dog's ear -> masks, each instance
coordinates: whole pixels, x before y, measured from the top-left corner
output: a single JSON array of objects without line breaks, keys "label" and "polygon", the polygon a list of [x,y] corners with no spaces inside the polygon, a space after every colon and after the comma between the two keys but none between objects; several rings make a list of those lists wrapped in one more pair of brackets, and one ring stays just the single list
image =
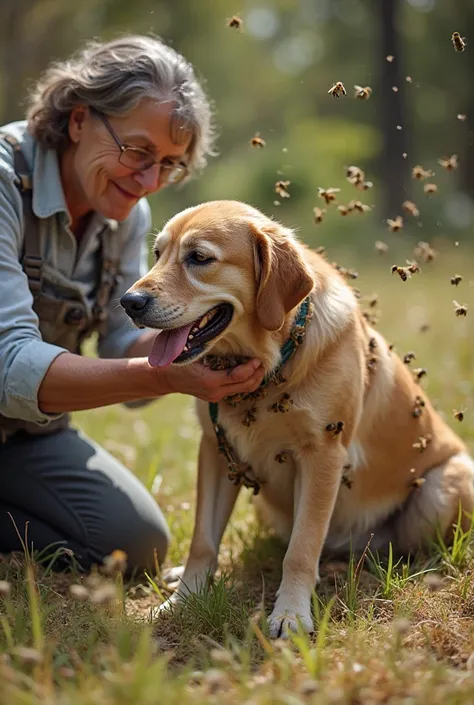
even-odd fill
[{"label": "dog's ear", "polygon": [[313,288],[314,280],[297,247],[292,241],[290,236],[286,235],[282,227],[276,224],[262,227],[252,223],[250,225],[254,241],[255,267],[257,286],[256,310],[259,322],[266,330],[275,331],[280,329],[284,322],[286,314],[303,301]]}]

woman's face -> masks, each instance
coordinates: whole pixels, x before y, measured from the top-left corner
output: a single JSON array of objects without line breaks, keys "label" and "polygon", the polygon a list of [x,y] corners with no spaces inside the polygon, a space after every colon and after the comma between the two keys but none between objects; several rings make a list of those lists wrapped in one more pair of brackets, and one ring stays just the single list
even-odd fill
[{"label": "woman's face", "polygon": [[[121,150],[114,138],[98,115],[86,108],[80,107],[72,112],[69,123],[69,132],[73,154],[72,162],[74,186],[71,190],[74,203],[68,203],[70,210],[87,211],[93,210],[118,221],[123,221],[140,198],[158,191],[166,185],[158,163],[143,171],[135,171],[120,163]],[[108,123],[119,140],[126,146],[137,147],[147,150],[156,161],[183,162],[192,137],[190,132],[187,140],[180,140],[181,144],[174,144],[170,135],[170,117],[172,105],[143,99],[136,108],[125,116],[107,118]]]}]

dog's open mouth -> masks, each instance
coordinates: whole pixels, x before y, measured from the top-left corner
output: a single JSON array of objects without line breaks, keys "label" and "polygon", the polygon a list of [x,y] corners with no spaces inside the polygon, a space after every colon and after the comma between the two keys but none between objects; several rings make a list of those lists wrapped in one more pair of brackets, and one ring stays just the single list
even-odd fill
[{"label": "dog's open mouth", "polygon": [[208,311],[201,317],[187,325],[179,328],[161,331],[155,339],[152,350],[148,358],[151,366],[163,368],[173,363],[181,363],[188,362],[203,353],[207,344],[215,338],[230,324],[233,314],[233,306],[228,303],[222,303]]}]

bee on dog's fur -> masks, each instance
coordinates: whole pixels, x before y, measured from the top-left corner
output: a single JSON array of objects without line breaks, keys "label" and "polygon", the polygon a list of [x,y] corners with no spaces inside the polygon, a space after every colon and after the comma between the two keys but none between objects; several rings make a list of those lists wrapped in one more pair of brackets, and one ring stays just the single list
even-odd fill
[{"label": "bee on dog's fur", "polygon": [[368,86],[364,87],[358,86],[359,85],[354,85],[354,91],[355,89],[354,97],[357,99],[364,100],[368,100],[370,97],[372,93],[372,88]]},{"label": "bee on dog's fur", "polygon": [[331,94],[334,98],[338,98],[342,95],[346,95],[346,90],[342,82],[338,81],[329,89],[328,94]]},{"label": "bee on dog's fur", "polygon": [[412,370],[415,380],[420,380],[425,376],[427,375],[427,371],[426,368],[425,368],[419,367],[421,368],[415,368]]},{"label": "bee on dog's fur", "polygon": [[465,38],[461,37],[460,33],[458,32],[453,32],[451,38],[454,48],[457,52],[463,52],[465,49],[467,44]]},{"label": "bee on dog's fur", "polygon": [[402,203],[402,208],[409,214],[417,218],[419,217],[420,213],[419,209],[417,207],[412,201],[406,200]]},{"label": "bee on dog's fur", "polygon": [[326,427],[326,431],[332,434],[333,438],[334,437],[338,435],[343,431],[344,427],[344,423],[343,421],[339,421],[337,422],[333,422],[329,423]]},{"label": "bee on dog's fur", "polygon": [[325,200],[326,204],[330,204],[336,198],[335,194],[341,191],[339,188],[331,188],[325,189],[318,186],[318,196]]},{"label": "bee on dog's fur", "polygon": [[465,410],[453,410],[453,414],[455,419],[461,422],[462,422],[464,418]]},{"label": "bee on dog's fur", "polygon": [[462,316],[467,316],[467,314],[468,308],[466,304],[462,305],[460,305],[457,301],[453,300],[453,302],[455,309],[455,315],[459,317]]},{"label": "bee on dog's fur", "polygon": [[288,412],[293,404],[293,400],[288,393],[284,393],[278,402],[272,404],[268,409],[276,413],[281,412],[279,413],[284,413]]},{"label": "bee on dog's fur", "polygon": [[389,226],[391,232],[397,232],[401,229],[402,229],[404,225],[402,217],[398,215],[395,219],[387,219],[386,221]]},{"label": "bee on dog's fur", "polygon": [[367,368],[369,372],[374,373],[376,369],[377,363],[377,359],[374,355],[367,360]]},{"label": "bee on dog's fur", "polygon": [[343,473],[341,479],[341,483],[347,487],[350,490],[353,484],[353,481],[354,480],[350,479],[351,474],[352,466],[353,465],[350,464],[343,466]]},{"label": "bee on dog's fur", "polygon": [[320,255],[324,255],[326,253],[326,249],[324,246],[320,246],[315,249],[316,253]]},{"label": "bee on dog's fur", "polygon": [[326,214],[326,209],[321,209],[318,207],[314,207],[313,210],[314,221],[318,224],[322,222],[323,219]]},{"label": "bee on dog's fur", "polygon": [[275,183],[275,192],[282,198],[288,198],[291,196],[290,195],[287,189],[291,182],[289,180],[285,181],[281,180]]},{"label": "bee on dog's fur", "polygon": [[259,148],[261,148],[265,147],[266,143],[264,139],[259,136],[259,133],[257,133],[250,140],[252,147]]},{"label": "bee on dog's fur", "polygon": [[425,478],[416,478],[410,483],[410,487],[414,489],[419,489],[425,482],[426,481]]},{"label": "bee on dog's fur", "polygon": [[412,415],[415,419],[416,418],[420,417],[423,412],[424,406],[425,408],[425,403],[423,399],[418,395],[417,395],[415,399],[414,408],[413,406]]},{"label": "bee on dog's fur", "polygon": [[248,427],[252,424],[257,420],[256,411],[257,411],[256,407],[252,407],[252,408],[246,411],[243,417],[243,418],[242,422],[244,426]]},{"label": "bee on dog's fur", "polygon": [[451,157],[442,159],[438,159],[438,163],[444,168],[449,171],[456,169],[458,166],[458,157],[455,153]]},{"label": "bee on dog's fur", "polygon": [[458,286],[459,284],[463,279],[462,275],[456,274],[452,277],[451,277],[450,281],[453,286]]},{"label": "bee on dog's fur", "polygon": [[372,337],[369,341],[369,349],[370,351],[374,351],[378,346],[376,339]]},{"label": "bee on dog's fur", "polygon": [[235,15],[228,20],[228,27],[235,29],[241,29],[242,27],[243,22],[241,18]]},{"label": "bee on dog's fur", "polygon": [[411,361],[416,359],[416,356],[414,352],[412,350],[404,355],[403,360],[404,364],[410,364]]}]

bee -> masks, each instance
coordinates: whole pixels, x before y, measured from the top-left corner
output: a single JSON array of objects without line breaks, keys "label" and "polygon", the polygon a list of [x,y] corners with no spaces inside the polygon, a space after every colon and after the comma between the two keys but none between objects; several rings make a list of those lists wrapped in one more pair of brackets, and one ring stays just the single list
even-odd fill
[{"label": "bee", "polygon": [[449,171],[456,169],[458,166],[458,157],[455,153],[451,157],[442,159],[438,159],[438,163],[444,168]]},{"label": "bee", "polygon": [[402,229],[404,225],[402,217],[398,215],[395,219],[387,219],[386,221],[389,226],[391,232],[397,232],[401,229]]},{"label": "bee", "polygon": [[392,85],[392,91],[396,93],[400,90],[399,89],[398,87],[394,85],[393,87]]},{"label": "bee", "polygon": [[257,133],[251,138],[250,142],[252,147],[257,148],[261,148],[265,147],[266,143],[264,139],[259,136],[259,133]]},{"label": "bee", "polygon": [[411,362],[412,361],[416,359],[416,356],[414,352],[412,350],[404,355],[403,360],[404,364],[410,364]]},{"label": "bee", "polygon": [[373,187],[373,182],[371,181],[361,181],[353,184],[359,190],[367,190]]},{"label": "bee", "polygon": [[318,207],[314,207],[313,210],[313,214],[315,223],[321,223],[323,219],[326,214],[326,209],[321,209]]},{"label": "bee", "polygon": [[426,434],[428,435],[423,435],[419,436],[418,441],[413,444],[412,447],[420,451],[420,453],[424,452],[427,448],[432,439],[430,434]]},{"label": "bee", "polygon": [[425,408],[425,403],[423,399],[419,396],[417,395],[415,399],[414,408],[413,406],[412,415],[415,419],[416,418],[420,417],[423,412],[424,406]]},{"label": "bee", "polygon": [[257,411],[256,407],[252,407],[252,408],[245,412],[245,413],[242,420],[243,425],[247,427],[256,422],[257,418],[256,411]]},{"label": "bee", "polygon": [[402,203],[402,208],[409,214],[417,218],[419,217],[420,213],[419,209],[417,207],[412,201],[406,200]]},{"label": "bee", "polygon": [[369,350],[373,352],[378,346],[376,339],[372,337],[369,341]]},{"label": "bee", "polygon": [[402,152],[402,157],[403,159],[407,159],[408,154],[405,152],[403,154]]},{"label": "bee", "polygon": [[288,180],[289,181],[284,181],[280,180],[275,183],[275,192],[282,198],[290,198],[290,194],[287,189],[291,182]]},{"label": "bee", "polygon": [[352,467],[351,463],[347,465],[343,466],[343,473],[341,477],[341,484],[345,485],[350,490],[353,484],[353,480],[350,478]]},{"label": "bee", "polygon": [[453,410],[453,412],[454,418],[460,422],[462,422],[464,418],[465,410]]},{"label": "bee", "polygon": [[275,461],[279,463],[283,463],[288,461],[289,457],[289,456],[288,452],[284,451],[279,452],[275,457]]},{"label": "bee", "polygon": [[357,99],[364,100],[368,100],[370,97],[372,93],[372,88],[368,86],[364,87],[359,86],[354,84],[354,88],[355,92],[354,97]]},{"label": "bee", "polygon": [[331,188],[325,189],[318,186],[318,193],[319,197],[325,200],[326,204],[328,204],[335,200],[336,197],[335,194],[341,191],[339,188]]},{"label": "bee", "polygon": [[390,55],[386,56],[386,58],[387,62],[392,63],[395,57],[393,55]]},{"label": "bee", "polygon": [[406,260],[407,264],[409,265],[407,268],[409,273],[412,274],[419,273],[421,270],[417,262],[415,261]]},{"label": "bee", "polygon": [[434,260],[437,255],[437,253],[428,243],[420,240],[414,250],[415,257],[419,257],[421,259],[426,263],[430,262],[430,261]]},{"label": "bee", "polygon": [[455,315],[459,317],[462,316],[467,316],[467,314],[468,308],[466,304],[462,305],[460,305],[457,301],[453,300],[453,302],[455,309]]},{"label": "bee", "polygon": [[362,203],[361,201],[357,200],[351,200],[348,205],[348,207],[351,211],[354,210],[358,212],[363,213],[369,212],[372,210],[371,206]]},{"label": "bee", "polygon": [[315,249],[316,253],[320,255],[324,255],[326,253],[326,249],[324,246],[320,246]]},{"label": "bee", "polygon": [[326,427],[326,431],[333,434],[331,435],[334,437],[338,435],[343,432],[344,426],[344,422],[342,421],[338,421],[335,423],[329,423]]},{"label": "bee", "polygon": [[343,205],[339,205],[338,207],[337,205],[337,209],[343,217],[349,214],[352,210],[347,206]]},{"label": "bee", "polygon": [[416,165],[412,170],[412,178],[422,180],[426,178],[428,178],[435,175],[433,171],[431,170],[426,170],[420,165]]},{"label": "bee", "polygon": [[412,77],[410,76],[406,76],[406,82],[411,83],[412,83]]},{"label": "bee", "polygon": [[467,119],[467,115],[465,114],[457,114],[457,119],[461,121],[465,121]]},{"label": "bee", "polygon": [[453,32],[451,38],[454,48],[457,52],[461,52],[465,50],[466,46],[466,43],[465,38],[462,38],[459,32]]},{"label": "bee", "polygon": [[430,324],[426,323],[425,323],[421,325],[419,329],[419,332],[424,333],[430,330]]},{"label": "bee", "polygon": [[463,279],[462,275],[456,274],[452,277],[451,277],[450,281],[453,286],[458,286],[459,284]]},{"label": "bee", "polygon": [[243,23],[242,19],[239,16],[235,15],[229,19],[227,23],[228,27],[239,30],[242,28]]},{"label": "bee", "polygon": [[436,184],[432,183],[428,183],[424,185],[424,192],[429,195],[437,192],[438,191],[438,187]]},{"label": "bee", "polygon": [[389,248],[387,244],[384,242],[379,240],[375,242],[375,249],[379,254],[383,254],[387,252]]},{"label": "bee", "polygon": [[269,407],[269,410],[276,413],[280,412],[281,413],[285,413],[289,411],[291,407],[294,403],[293,400],[288,393],[284,393],[278,402],[275,403]]},{"label": "bee", "polygon": [[374,373],[376,369],[377,363],[377,359],[375,356],[371,356],[367,361],[367,368],[369,372]]},{"label": "bee", "polygon": [[338,81],[329,89],[328,94],[331,94],[334,98],[338,98],[342,95],[346,95],[346,90],[342,82]]},{"label": "bee", "polygon": [[349,183],[354,184],[359,183],[364,181],[365,177],[365,172],[360,168],[356,166],[350,166],[346,168],[346,178]]},{"label": "bee", "polygon": [[427,372],[426,368],[414,368],[412,371],[415,380],[418,381],[422,379],[423,377],[427,375]]},{"label": "bee", "polygon": [[391,272],[392,274],[396,272],[404,282],[406,282],[409,276],[407,272],[407,268],[405,267],[401,267],[397,265],[392,265]]},{"label": "bee", "polygon": [[400,125],[397,125],[396,128],[396,129],[400,131],[404,128]]},{"label": "bee", "polygon": [[425,478],[416,478],[410,483],[410,487],[414,489],[419,489],[425,482],[426,481]]}]

